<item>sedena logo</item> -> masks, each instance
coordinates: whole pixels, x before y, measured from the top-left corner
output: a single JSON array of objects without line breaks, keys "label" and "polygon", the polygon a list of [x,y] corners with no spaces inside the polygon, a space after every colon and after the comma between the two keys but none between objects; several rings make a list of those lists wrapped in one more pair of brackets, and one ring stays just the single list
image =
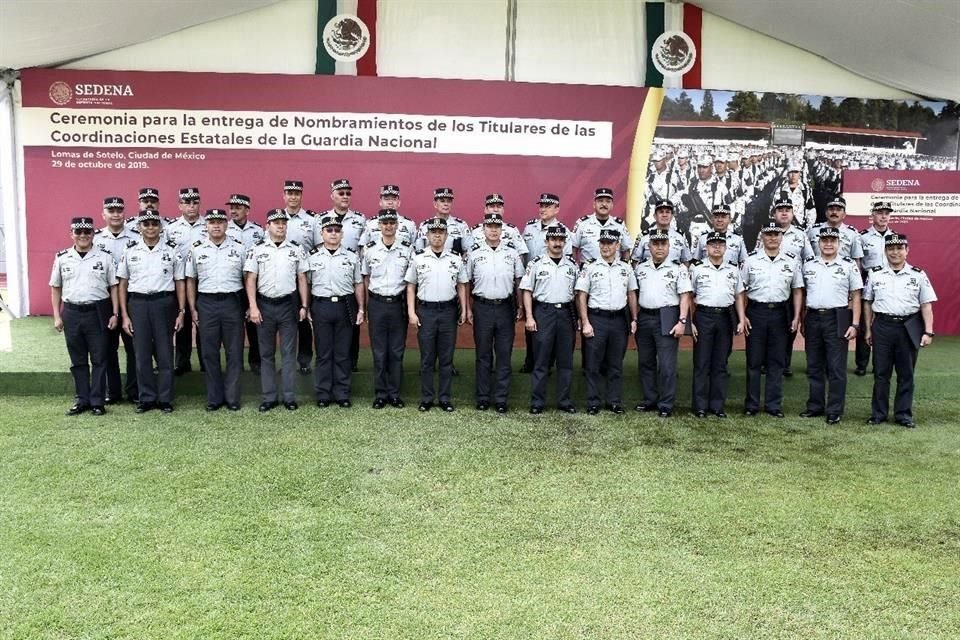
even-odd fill
[{"label": "sedena logo", "polygon": [[57,81],[50,86],[48,94],[52,102],[61,106],[70,102],[73,96],[73,92],[69,84],[61,81]]},{"label": "sedena logo", "polygon": [[66,105],[72,101],[78,105],[86,104],[113,105],[112,97],[133,97],[134,93],[130,84],[78,83],[72,86],[66,82],[57,81],[50,85],[48,94],[53,103],[60,106]]},{"label": "sedena logo", "polygon": [[881,178],[876,178],[871,181],[871,189],[875,192],[883,192],[885,185],[885,180]]}]

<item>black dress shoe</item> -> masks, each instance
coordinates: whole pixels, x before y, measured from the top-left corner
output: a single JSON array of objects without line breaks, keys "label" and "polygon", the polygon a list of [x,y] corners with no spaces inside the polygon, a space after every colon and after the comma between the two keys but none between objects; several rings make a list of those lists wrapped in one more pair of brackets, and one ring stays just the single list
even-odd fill
[{"label": "black dress shoe", "polygon": [[227,404],[227,406],[228,410],[233,411],[239,411],[241,408],[240,404],[232,403],[234,404]]},{"label": "black dress shoe", "polygon": [[505,414],[508,412],[508,408],[506,404],[497,404],[495,408],[497,413],[500,414]]},{"label": "black dress shoe", "polygon": [[806,410],[799,414],[799,417],[803,418],[807,418],[820,417],[824,415],[822,412]]},{"label": "black dress shoe", "polygon": [[146,402],[142,403],[138,403],[135,412],[139,414],[143,414],[156,408],[155,404],[151,402]]},{"label": "black dress shoe", "polygon": [[559,411],[569,414],[576,414],[577,412],[575,406],[571,405],[565,405],[559,407]]},{"label": "black dress shoe", "polygon": [[534,415],[538,415],[543,413],[544,409],[543,407],[534,406],[530,408],[529,413]]},{"label": "black dress shoe", "polygon": [[168,414],[174,412],[174,407],[169,403],[158,403],[157,407],[158,406],[162,413]]},{"label": "black dress shoe", "polygon": [[793,372],[791,368],[788,367],[783,369],[783,377],[788,378],[792,377],[793,376]]},{"label": "black dress shoe", "polygon": [[668,410],[660,410],[658,413],[658,417],[663,418],[669,418],[672,414],[672,412]]},{"label": "black dress shoe", "polygon": [[308,375],[312,373],[311,367],[307,366],[301,366],[298,368],[298,372],[302,375]]},{"label": "black dress shoe", "polygon": [[854,370],[854,374],[859,377],[862,377],[866,375],[866,371],[867,370],[858,368]]},{"label": "black dress shoe", "polygon": [[426,412],[430,411],[433,405],[429,402],[420,402],[418,406],[418,410],[421,412]]},{"label": "black dress shoe", "polygon": [[74,405],[65,412],[65,415],[70,416],[74,416],[79,415],[85,412],[90,408],[88,405],[80,404],[79,403]]},{"label": "black dress shoe", "polygon": [[883,424],[887,421],[885,419],[874,417],[870,417],[866,422],[866,424],[875,426]]},{"label": "black dress shoe", "polygon": [[752,417],[758,414],[758,410],[754,409],[745,409],[744,411],[744,415],[748,417]]},{"label": "black dress shoe", "polygon": [[659,408],[654,404],[647,405],[649,404],[640,403],[635,406],[635,410],[639,412],[646,412],[655,411]]},{"label": "black dress shoe", "polygon": [[351,400],[347,399],[344,399],[337,401],[337,405],[341,408],[351,408],[352,404]]},{"label": "black dress shoe", "polygon": [[841,415],[832,414],[827,416],[825,422],[830,425],[834,425],[839,424],[841,420]]},{"label": "black dress shoe", "polygon": [[97,416],[101,416],[105,414],[105,410],[103,406],[92,406],[90,411],[92,415]]},{"label": "black dress shoe", "polygon": [[479,411],[484,411],[488,410],[489,406],[489,403],[485,401],[478,401],[476,404],[476,409]]},{"label": "black dress shoe", "polygon": [[219,410],[223,405],[222,404],[208,403],[206,406],[206,411],[211,412]]},{"label": "black dress shoe", "polygon": [[718,418],[721,419],[725,419],[728,417],[726,413],[722,411],[717,411],[713,414]]},{"label": "black dress shoe", "polygon": [[780,418],[784,418],[785,414],[780,410],[767,410],[766,413],[771,416],[773,417]]},{"label": "black dress shoe", "polygon": [[619,404],[606,404],[606,408],[614,414],[621,415],[625,413],[624,408]]},{"label": "black dress shoe", "polygon": [[586,412],[590,415],[596,415],[600,412],[600,407],[595,405],[593,406],[589,406]]},{"label": "black dress shoe", "polygon": [[403,408],[405,405],[403,401],[398,396],[393,398],[389,398],[388,401],[390,405],[396,408]]},{"label": "black dress shoe", "polygon": [[298,404],[296,401],[292,401],[286,402],[286,400],[283,404],[285,408],[289,411],[294,411],[298,409]]},{"label": "black dress shoe", "polygon": [[372,408],[378,410],[382,409],[386,406],[386,402],[385,400],[381,398],[376,398],[372,405]]},{"label": "black dress shoe", "polygon": [[327,400],[317,400],[315,405],[319,408],[325,408],[329,407],[331,401]]},{"label": "black dress shoe", "polygon": [[706,418],[707,414],[705,410],[699,410],[694,413],[695,417],[700,418]]},{"label": "black dress shoe", "polygon": [[451,412],[456,411],[454,407],[451,403],[447,402],[440,402],[438,405],[443,411],[447,412]]},{"label": "black dress shoe", "polygon": [[259,405],[258,411],[262,413],[267,412],[278,406],[278,404],[275,400],[271,402],[264,402]]},{"label": "black dress shoe", "polygon": [[911,418],[907,418],[896,419],[896,423],[901,426],[912,429],[915,428],[915,423]]}]

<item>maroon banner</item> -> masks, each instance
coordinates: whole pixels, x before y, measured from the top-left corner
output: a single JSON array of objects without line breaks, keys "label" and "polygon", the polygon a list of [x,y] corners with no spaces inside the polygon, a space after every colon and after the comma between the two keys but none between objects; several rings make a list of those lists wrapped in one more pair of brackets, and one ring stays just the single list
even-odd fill
[{"label": "maroon banner", "polygon": [[890,227],[908,236],[910,244],[908,262],[925,270],[930,278],[939,299],[934,306],[937,333],[947,335],[960,334],[960,281],[953,258],[956,247],[960,246],[960,171],[920,171],[846,170],[843,174],[843,184],[848,210],[847,222],[862,230],[869,226],[870,203],[881,199],[892,203],[894,211],[890,219]]},{"label": "maroon banner", "polygon": [[432,189],[450,185],[456,192],[455,214],[474,224],[479,223],[485,193],[504,193],[508,220],[519,226],[536,214],[536,195],[544,190],[561,195],[561,220],[570,224],[590,210],[596,186],[611,186],[618,195],[615,215],[623,216],[631,151],[646,90],[641,88],[357,77],[41,70],[23,71],[22,135],[24,140],[30,314],[48,314],[51,310],[47,282],[54,253],[70,244],[68,222],[74,215],[92,215],[99,223],[102,199],[113,194],[126,198],[128,215],[135,215],[139,187],[159,187],[161,215],[177,217],[177,190],[184,186],[199,186],[203,209],[222,206],[231,191],[253,196],[252,218],[262,223],[266,209],[283,206],[282,187],[285,178],[305,181],[304,206],[316,210],[329,209],[329,181],[346,176],[354,185],[354,206],[368,215],[376,210],[379,186],[388,182],[402,186],[402,213],[419,222],[432,213]]}]

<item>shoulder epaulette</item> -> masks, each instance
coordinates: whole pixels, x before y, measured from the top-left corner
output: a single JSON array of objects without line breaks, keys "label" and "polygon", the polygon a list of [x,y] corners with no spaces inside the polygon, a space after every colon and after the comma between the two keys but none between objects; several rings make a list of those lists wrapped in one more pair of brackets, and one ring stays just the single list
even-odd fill
[{"label": "shoulder epaulette", "polygon": [[256,242],[254,246],[258,246],[266,244],[266,239],[259,240],[261,241]]},{"label": "shoulder epaulette", "polygon": [[681,265],[682,264],[680,260],[679,259],[676,259],[672,260],[672,263],[677,265]]},{"label": "shoulder epaulette", "polygon": [[368,248],[372,247],[376,245],[376,241],[371,241],[364,245]]},{"label": "shoulder epaulette", "polygon": [[914,266],[911,266],[911,269],[916,272],[921,273],[922,273],[922,269],[918,267]]},{"label": "shoulder epaulette", "polygon": [[584,265],[589,264],[596,262],[596,258],[590,258],[584,262]]},{"label": "shoulder epaulette", "polygon": [[872,267],[870,270],[874,272],[880,271],[884,268],[882,266],[878,265],[879,266]]},{"label": "shoulder epaulette", "polygon": [[292,240],[290,240],[289,243],[295,246],[299,246],[299,242]]},{"label": "shoulder epaulette", "polygon": [[851,262],[852,264],[853,260],[849,257],[843,257],[842,260],[846,262]]},{"label": "shoulder epaulette", "polygon": [[315,216],[317,215],[315,211],[307,209],[303,211],[309,216]]},{"label": "shoulder epaulette", "polygon": [[354,249],[350,247],[344,247],[346,250],[352,253],[356,253],[357,252],[356,249]]},{"label": "shoulder epaulette", "polygon": [[258,223],[254,221],[248,219],[248,224],[252,224],[253,226],[258,228],[262,228],[262,226]]},{"label": "shoulder epaulette", "polygon": [[537,219],[531,219],[525,224],[530,225],[532,225],[540,221]]},{"label": "shoulder epaulette", "polygon": [[171,240],[166,242],[166,245],[172,248],[176,248],[177,246],[176,242],[175,242]]},{"label": "shoulder epaulette", "polygon": [[590,215],[591,214],[587,214],[578,219],[578,221],[584,221],[588,219]]},{"label": "shoulder epaulette", "polygon": [[864,235],[869,233],[870,229],[868,228],[861,231],[860,230],[860,235]]},{"label": "shoulder epaulette", "polygon": [[321,247],[314,247],[314,248],[310,250],[309,254],[312,255],[316,253],[320,250]]},{"label": "shoulder epaulette", "polygon": [[203,242],[202,240],[198,240],[193,243],[192,244],[193,247],[197,247],[201,245]]},{"label": "shoulder epaulette", "polygon": [[417,255],[425,253],[425,249],[418,249],[420,250],[416,250],[415,252]]},{"label": "shoulder epaulette", "polygon": [[[480,243],[474,243],[471,247],[471,251],[475,251],[480,249],[481,246]],[[454,251],[455,253],[457,252],[455,251]]]},{"label": "shoulder epaulette", "polygon": [[482,229],[483,225],[482,223],[479,223],[472,228],[471,231],[476,231]]},{"label": "shoulder epaulette", "polygon": [[135,246],[137,243],[137,241],[135,240],[129,240],[126,246],[128,248]]},{"label": "shoulder epaulette", "polygon": [[56,254],[56,257],[60,257],[68,253],[69,249],[64,249]]},{"label": "shoulder epaulette", "polygon": [[708,229],[703,231],[702,231],[700,235],[703,236],[705,236],[712,232],[712,231]]},{"label": "shoulder epaulette", "polygon": [[239,239],[235,238],[230,238],[233,242],[239,244],[244,244]]},{"label": "shoulder epaulette", "polygon": [[166,217],[164,217],[163,220],[170,224],[174,223],[176,220],[177,219]]},{"label": "shoulder epaulette", "polygon": [[739,263],[735,261],[731,260],[727,263],[735,267],[739,267]]},{"label": "shoulder epaulette", "polygon": [[700,260],[696,259],[693,259],[690,261],[692,265],[697,266],[698,266],[704,263]]},{"label": "shoulder epaulette", "polygon": [[620,218],[615,216],[611,216],[611,217],[614,221],[618,223],[623,224],[623,220]]},{"label": "shoulder epaulette", "polygon": [[466,224],[464,220],[456,216],[452,216],[451,214],[450,219],[456,222],[458,222]]},{"label": "shoulder epaulette", "polygon": [[748,256],[752,256],[756,254],[757,252],[757,250],[755,249],[749,252],[748,251]]},{"label": "shoulder epaulette", "polygon": [[815,258],[814,256],[813,256],[811,256],[807,258],[806,257],[805,262],[809,262],[816,259]]},{"label": "shoulder epaulette", "polygon": [[515,249],[516,249],[516,245],[511,241],[509,240],[504,243],[510,248]]},{"label": "shoulder epaulette", "polygon": [[797,256],[789,252],[784,252],[784,254],[790,258],[795,259],[796,257]]},{"label": "shoulder epaulette", "polygon": [[135,222],[138,220],[138,216],[134,216],[129,218],[128,218],[124,221],[127,222]]},{"label": "shoulder epaulette", "polygon": [[94,235],[98,235],[103,233],[104,231],[104,229],[99,229],[95,231]]},{"label": "shoulder epaulette", "polygon": [[401,240],[400,242],[401,246],[409,247],[411,244],[409,241],[405,240]]}]

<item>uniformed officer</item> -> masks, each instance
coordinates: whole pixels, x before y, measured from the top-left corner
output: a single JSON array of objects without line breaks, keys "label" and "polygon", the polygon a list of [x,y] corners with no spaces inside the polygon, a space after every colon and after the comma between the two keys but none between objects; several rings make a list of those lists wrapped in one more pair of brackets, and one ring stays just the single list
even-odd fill
[{"label": "uniformed officer", "polygon": [[612,189],[607,187],[600,187],[595,190],[593,205],[593,212],[580,218],[574,226],[572,240],[572,245],[577,252],[581,263],[590,260],[595,260],[600,257],[599,246],[599,240],[600,232],[604,229],[611,228],[617,230],[620,234],[620,245],[624,251],[623,260],[629,259],[625,252],[632,246],[632,239],[622,219],[615,217],[611,215],[614,203],[614,194]]},{"label": "uniformed officer", "polygon": [[809,391],[806,409],[799,415],[805,418],[825,416],[828,424],[838,424],[844,411],[846,387],[846,368],[848,341],[855,338],[860,319],[862,280],[858,265],[849,257],[842,256],[840,250],[842,230],[828,225],[819,228],[818,257],[807,258],[802,269],[806,294],[806,309],[803,322]]},{"label": "uniformed officer", "polygon": [[[672,228],[674,209],[674,204],[668,200],[660,200],[655,203],[655,226],[651,229],[656,229],[669,234],[669,251],[667,261],[678,261],[687,265],[691,259],[691,253],[686,238],[678,231]],[[649,244],[650,234],[643,234],[638,236],[630,256],[634,262],[642,262],[650,259],[651,255]]]},{"label": "uniformed officer", "polygon": [[706,261],[708,252],[707,239],[717,232],[723,234],[725,239],[724,245],[725,249],[724,262],[731,262],[739,267],[745,260],[748,252],[743,237],[730,229],[731,213],[731,208],[728,204],[719,203],[712,208],[712,230],[703,232],[698,238],[692,251],[692,257],[701,261]]},{"label": "uniformed officer", "polygon": [[65,415],[78,415],[88,410],[94,415],[103,415],[108,343],[107,330],[115,329],[118,323],[118,307],[116,271],[112,255],[93,246],[94,223],[91,217],[73,217],[71,223],[73,246],[58,253],[53,264],[50,281],[54,328],[59,332],[64,332],[76,394],[75,402]]},{"label": "uniformed officer", "polygon": [[[125,222],[125,226],[128,231],[139,232],[139,214],[148,209],[158,210],[159,206],[159,190],[155,187],[144,187],[138,190],[138,214],[129,218]],[[161,217],[161,224],[164,228],[171,222]]]},{"label": "uniformed officer", "polygon": [[[200,193],[198,187],[184,187],[179,190],[179,206],[180,217],[167,225],[165,232],[167,240],[174,242],[184,261],[190,248],[195,242],[205,240],[207,233],[207,228],[204,220],[200,214]],[[179,376],[192,370],[191,361],[194,336],[194,324],[186,321],[182,327],[175,335],[175,364],[174,375]],[[205,370],[200,343],[198,339],[198,358],[201,370]]]},{"label": "uniformed officer", "polygon": [[788,166],[787,178],[779,188],[779,199],[789,201],[798,218],[798,226],[802,229],[808,229],[816,220],[816,209],[814,200],[807,185],[802,179],[802,167],[796,162]]},{"label": "uniformed officer", "polygon": [[728,361],[734,334],[741,335],[745,325],[744,291],[738,263],[727,259],[727,234],[715,230],[703,239],[707,254],[705,261],[693,260],[689,269],[694,304],[692,308],[692,331],[694,338],[693,358],[694,362],[692,404],[694,415],[700,418],[706,417],[708,411],[720,418],[726,418],[725,407],[728,379]]},{"label": "uniformed officer", "polygon": [[491,397],[497,413],[506,413],[511,373],[511,356],[515,333],[516,321],[522,317],[521,306],[517,301],[517,286],[524,273],[523,263],[515,243],[502,237],[503,218],[501,212],[492,211],[485,213],[483,221],[485,238],[472,246],[466,261],[466,275],[470,291],[467,319],[473,326],[476,368],[476,408],[481,411],[489,409]]},{"label": "uniformed officer", "polygon": [[374,238],[366,244],[362,254],[361,269],[367,294],[368,323],[373,359],[375,398],[373,404],[373,409],[382,409],[388,403],[397,408],[405,406],[400,396],[403,358],[406,344],[407,326],[406,283],[404,279],[412,257],[412,243],[408,240],[399,238],[399,216],[396,209],[379,209],[378,216],[380,227]]},{"label": "uniformed officer", "polygon": [[606,408],[616,414],[623,414],[622,397],[622,369],[628,336],[637,332],[637,279],[629,264],[620,260],[620,233],[614,229],[604,229],[600,235],[600,259],[584,263],[576,281],[577,303],[586,353],[587,407],[589,415],[596,415],[600,411],[602,378],[606,378]]},{"label": "uniformed officer", "polygon": [[[251,204],[251,198],[245,194],[233,193],[225,203],[231,216],[226,232],[228,237],[238,240],[244,245],[244,257],[251,247],[264,239],[265,233],[262,226],[249,218],[249,212]],[[244,324],[248,346],[247,362],[250,370],[258,375],[260,371],[260,359],[257,325],[247,319]],[[245,316],[248,312],[246,292],[241,297]]]},{"label": "uniformed officer", "polygon": [[[302,208],[302,200],[304,185],[301,180],[286,180],[284,184],[284,191],[285,211],[288,217],[285,239],[300,247],[305,255],[315,246],[314,229],[316,212]],[[305,316],[298,322],[298,338],[297,359],[299,372],[303,375],[309,375],[312,371],[310,365],[313,358],[313,341],[311,323]],[[295,307],[301,304],[295,287],[292,296],[292,303]]]},{"label": "uniformed officer", "polygon": [[536,360],[532,370],[531,383],[532,387],[530,413],[541,414],[545,407],[548,372],[552,362],[556,362],[557,403],[560,410],[570,414],[577,413],[570,395],[577,326],[573,302],[578,268],[565,251],[569,245],[567,227],[555,222],[545,230],[547,252],[529,261],[519,286],[523,293],[527,332],[532,334]]},{"label": "uniformed officer", "polygon": [[[767,413],[779,418],[785,417],[782,410],[784,358],[788,336],[796,333],[800,319],[803,282],[800,264],[794,254],[781,250],[784,229],[772,219],[761,228],[762,250],[751,251],[742,268],[741,275],[748,303],[746,309],[747,359],[747,389],[744,411],[746,416],[752,416],[759,412],[762,368],[766,367],[767,378],[763,405]],[[791,313],[788,302],[793,301]]]},{"label": "uniformed officer", "polygon": [[446,224],[446,242],[444,248],[459,256],[465,257],[465,253],[469,251],[471,244],[471,233],[469,225],[462,219],[452,215],[454,196],[453,188],[448,187],[439,187],[434,190],[433,200],[434,204],[434,217],[426,220],[419,226],[417,239],[414,246],[423,251],[427,247],[429,230],[427,225],[435,218],[441,218]]},{"label": "uniformed officer", "polygon": [[[207,394],[207,411],[215,411],[226,405],[230,411],[240,410],[240,374],[242,370],[245,299],[243,279],[244,245],[239,239],[227,237],[227,210],[214,208],[206,211],[205,222],[207,238],[193,242],[186,257],[185,268],[187,298],[192,312],[192,321],[197,325],[198,350],[203,361]],[[225,351],[226,368],[222,371],[220,361],[221,344]]]},{"label": "uniformed officer", "polygon": [[[467,305],[465,284],[467,280],[464,261],[448,248],[447,219],[436,217],[428,220],[420,227],[427,232],[428,247],[415,253],[406,272],[408,317],[410,325],[418,327],[418,340],[420,351],[421,400],[418,409],[425,412],[431,410],[435,397],[443,411],[454,411],[451,399],[453,360],[458,324],[462,325],[466,320]],[[439,371],[439,390],[435,394],[433,374],[437,362]]]},{"label": "uniformed officer", "polygon": [[846,216],[846,200],[841,196],[837,195],[832,197],[826,206],[827,221],[812,225],[807,233],[814,255],[819,255],[819,245],[820,231],[825,228],[832,228],[839,231],[839,242],[838,257],[843,258],[850,258],[860,267],[863,256],[863,251],[860,233],[853,227],[843,222]]},{"label": "uniformed officer", "polygon": [[[558,218],[560,203],[558,195],[548,193],[541,193],[538,201],[539,217],[528,221],[523,230],[522,236],[528,251],[526,258],[528,263],[538,257],[546,254],[548,242],[546,232],[551,226],[562,225]],[[525,344],[526,348],[524,364],[520,369],[520,373],[529,373],[533,371],[535,359],[534,350],[534,335],[529,331],[525,329]],[[562,255],[569,257],[573,256],[572,237],[568,230]]]},{"label": "uniformed officer", "polygon": [[307,320],[309,290],[305,274],[308,269],[307,257],[300,245],[286,238],[288,215],[284,209],[274,209],[267,213],[267,238],[253,246],[247,253],[243,269],[245,273],[245,286],[251,321],[258,325],[259,348],[261,355],[261,381],[262,401],[259,407],[260,412],[269,411],[278,405],[275,358],[277,334],[280,338],[282,399],[287,410],[296,410],[295,387],[297,324]]},{"label": "uniformed officer", "polygon": [[[775,201],[773,207],[773,218],[783,230],[783,234],[780,247],[782,251],[794,256],[798,266],[808,258],[814,255],[809,238],[804,231],[795,224],[794,205],[789,198],[784,197]],[[788,333],[785,347],[783,376],[788,377],[793,376],[791,367],[793,352],[793,347],[797,333],[792,328]],[[788,316],[800,315],[800,309],[792,309],[792,302],[788,299]],[[764,240],[762,232],[758,237],[756,248],[760,249]]]},{"label": "uniformed officer", "polygon": [[893,232],[885,238],[885,251],[888,265],[874,267],[869,274],[864,293],[868,343],[873,347],[874,367],[874,383],[869,424],[874,425],[883,423],[888,419],[890,380],[895,367],[897,378],[894,406],[894,420],[900,425],[909,428],[915,427],[912,410],[914,384],[913,375],[918,353],[912,333],[921,333],[918,346],[925,347],[932,343],[934,335],[934,318],[932,304],[937,298],[929,278],[923,270],[907,263],[909,250],[907,237]]},{"label": "uniformed officer", "polygon": [[[884,243],[887,236],[894,232],[889,226],[889,218],[893,211],[893,205],[888,201],[875,201],[871,207],[871,225],[860,234],[861,245],[863,250],[863,254],[861,274],[865,283],[871,270],[878,266],[886,267],[887,263]],[[866,342],[866,328],[865,321],[866,313],[861,313],[861,323],[856,340],[855,375],[864,377],[870,358],[870,347]]]},{"label": "uniformed officer", "polygon": [[[502,224],[501,240],[512,243],[523,260],[528,255],[528,249],[520,231],[517,227],[504,220]],[[505,201],[503,195],[498,193],[493,193],[485,196],[484,215],[491,214],[498,214],[503,220],[504,216]],[[482,221],[471,229],[471,245],[486,242],[486,224]]]},{"label": "uniformed officer", "polygon": [[[130,402],[136,402],[138,396],[136,370],[136,361],[132,337],[123,331],[118,320],[114,328],[107,331],[106,394],[103,402],[108,405],[121,400],[124,393]],[[105,226],[94,234],[93,243],[95,247],[110,254],[116,268],[126,247],[139,241],[139,234],[135,231],[126,228],[124,222],[124,200],[118,196],[111,196],[104,199],[102,214]],[[122,384],[119,367],[118,348],[122,339],[126,356],[126,381]]]},{"label": "uniformed officer", "polygon": [[[119,284],[119,305],[122,313],[124,330],[132,336],[137,357],[139,397],[136,413],[144,413],[158,407],[164,414],[173,412],[173,334],[181,328],[185,320],[184,264],[174,242],[161,240],[161,217],[155,209],[145,209],[140,216],[139,229],[141,240],[126,249],[117,269]],[[153,370],[153,359],[156,359],[157,375]]]},{"label": "uniformed officer", "polygon": [[336,213],[328,212],[319,217],[318,225],[321,231],[321,241],[307,256],[311,285],[311,315],[315,340],[316,359],[314,373],[314,388],[317,407],[326,408],[332,401],[342,408],[350,408],[351,374],[350,354],[352,328],[362,323],[365,316],[364,295],[359,256],[353,251],[343,246],[340,238],[344,230],[341,219]]},{"label": "uniformed officer", "polygon": [[[653,228],[648,235],[649,259],[635,265],[634,270],[637,283],[637,300],[638,310],[635,337],[637,347],[639,375],[644,400],[635,407],[637,411],[658,411],[660,417],[665,418],[671,415],[676,394],[679,339],[683,336],[689,315],[691,284],[688,270],[679,260],[671,261],[666,259],[671,249],[669,231]],[[666,316],[670,317],[668,329],[663,324]]]},{"label": "uniformed officer", "polygon": [[[401,203],[400,196],[400,186],[392,184],[380,186],[379,197],[379,210],[391,209],[397,212],[397,220],[396,237],[402,242],[407,242],[412,248],[417,236],[417,226],[412,220],[399,213]],[[363,234],[360,239],[360,246],[365,247],[371,242],[378,240],[380,236],[381,223],[379,215],[374,215],[367,221]]]}]

